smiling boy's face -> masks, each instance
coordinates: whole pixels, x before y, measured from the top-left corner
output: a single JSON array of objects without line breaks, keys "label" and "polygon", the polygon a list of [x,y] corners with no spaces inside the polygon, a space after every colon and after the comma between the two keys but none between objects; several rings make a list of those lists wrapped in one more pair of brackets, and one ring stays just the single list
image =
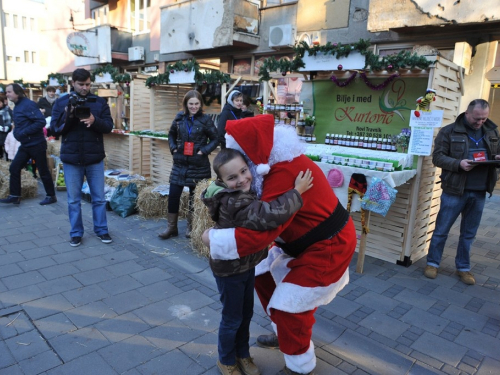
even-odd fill
[{"label": "smiling boy's face", "polygon": [[219,169],[219,174],[221,179],[225,183],[228,188],[236,190],[240,190],[244,192],[248,192],[250,190],[252,181],[252,176],[249,169],[247,164],[241,156],[232,159],[223,165]]}]

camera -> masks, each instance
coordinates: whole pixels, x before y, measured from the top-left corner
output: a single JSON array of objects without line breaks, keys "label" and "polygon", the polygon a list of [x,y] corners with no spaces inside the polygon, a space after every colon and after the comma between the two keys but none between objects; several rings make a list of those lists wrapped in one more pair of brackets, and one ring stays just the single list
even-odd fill
[{"label": "camera", "polygon": [[80,96],[74,93],[70,93],[69,100],[68,102],[70,106],[74,108],[74,114],[76,118],[81,119],[89,118],[91,113],[89,107],[84,105],[88,102],[94,102],[97,100],[93,97],[89,98]]}]

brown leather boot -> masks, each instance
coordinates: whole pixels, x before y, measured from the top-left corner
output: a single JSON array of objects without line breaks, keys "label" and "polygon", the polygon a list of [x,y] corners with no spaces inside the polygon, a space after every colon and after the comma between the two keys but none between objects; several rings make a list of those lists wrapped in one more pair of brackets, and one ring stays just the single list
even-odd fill
[{"label": "brown leather boot", "polygon": [[174,213],[169,213],[168,212],[167,217],[168,226],[166,230],[158,235],[159,237],[163,239],[167,239],[171,237],[175,237],[178,236],[178,230],[177,226],[178,218],[178,213],[172,214]]},{"label": "brown leather boot", "polygon": [[187,217],[187,224],[185,236],[187,238],[191,238],[192,225],[193,215],[192,211],[189,211]]}]

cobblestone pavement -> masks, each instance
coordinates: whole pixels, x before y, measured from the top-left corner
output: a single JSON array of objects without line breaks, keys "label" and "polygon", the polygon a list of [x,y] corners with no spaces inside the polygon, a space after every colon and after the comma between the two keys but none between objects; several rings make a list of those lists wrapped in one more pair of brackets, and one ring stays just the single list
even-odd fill
[{"label": "cobblestone pavement", "polygon": [[[66,198],[65,192],[58,192],[58,203],[46,207],[37,204],[43,198],[23,200],[19,206],[5,205],[0,208],[0,375],[35,374],[99,374],[149,375],[154,374],[217,374],[217,332],[221,309],[215,284],[206,260],[197,256],[183,237],[162,242],[156,235],[166,224],[165,220],[144,220],[135,215],[124,219],[109,211],[108,218],[113,244],[102,244],[92,231],[91,205],[83,202],[85,233],[81,247],[72,248],[69,244]],[[477,280],[476,286],[465,286],[454,274],[454,255],[458,237],[458,223],[452,228],[438,279],[430,280],[422,275],[425,258],[407,268],[368,257],[365,261],[365,272],[361,275],[354,273],[356,258],[351,265],[351,282],[332,303],[317,310],[314,334],[318,363],[315,373],[319,375],[342,374],[500,374],[500,191],[496,190],[494,196],[487,201],[480,229],[472,251],[473,271]],[[257,301],[251,330],[252,354],[263,375],[273,375],[285,365],[281,352],[255,347],[256,336],[270,331],[270,323]]]}]

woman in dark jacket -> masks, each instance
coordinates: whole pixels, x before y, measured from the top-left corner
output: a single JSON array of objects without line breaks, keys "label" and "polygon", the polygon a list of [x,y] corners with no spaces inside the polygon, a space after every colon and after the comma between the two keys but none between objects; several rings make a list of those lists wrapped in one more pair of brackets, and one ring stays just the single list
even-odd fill
[{"label": "woman in dark jacket", "polygon": [[218,119],[217,123],[217,127],[219,139],[220,144],[222,149],[226,148],[225,136],[226,130],[225,132],[226,122],[229,120],[242,119],[242,112],[241,108],[243,103],[243,94],[239,91],[234,90],[228,95],[227,102],[224,106]]},{"label": "woman in dark jacket", "polygon": [[168,203],[168,226],[166,230],[158,235],[161,239],[167,239],[178,235],[177,222],[181,195],[185,185],[190,189],[188,223],[186,237],[190,237],[192,218],[192,208],[194,189],[198,181],[211,177],[211,168],[208,156],[218,145],[217,130],[211,119],[208,115],[203,114],[201,94],[197,91],[192,90],[187,92],[183,100],[183,111],[179,112],[172,123],[169,133],[169,144],[173,159],[173,166],[170,177],[170,187]]}]

